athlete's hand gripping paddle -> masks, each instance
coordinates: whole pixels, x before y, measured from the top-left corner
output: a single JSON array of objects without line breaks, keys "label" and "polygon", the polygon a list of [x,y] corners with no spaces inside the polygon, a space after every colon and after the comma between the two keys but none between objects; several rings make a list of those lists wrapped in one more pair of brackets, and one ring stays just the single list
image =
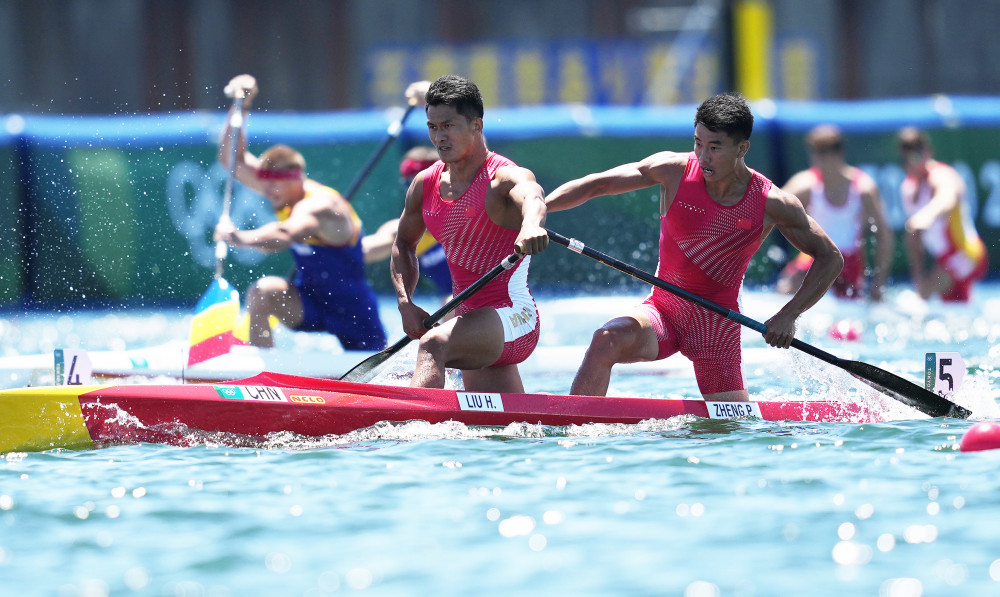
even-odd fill
[{"label": "athlete's hand gripping paddle", "polygon": [[[455,296],[439,309],[425,319],[423,324],[428,330],[460,304],[498,276],[504,271],[513,267],[521,257],[520,253],[515,252],[507,257],[479,279]],[[413,340],[409,336],[405,336],[391,346],[361,362],[341,377],[341,381],[358,382],[365,383],[375,377],[382,365]]]}]

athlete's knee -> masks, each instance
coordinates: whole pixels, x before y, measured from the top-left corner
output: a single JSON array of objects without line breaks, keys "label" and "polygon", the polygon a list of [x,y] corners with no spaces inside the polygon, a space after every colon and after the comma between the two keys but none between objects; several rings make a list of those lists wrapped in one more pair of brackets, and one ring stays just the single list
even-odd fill
[{"label": "athlete's knee", "polygon": [[602,356],[609,360],[614,360],[621,358],[634,341],[634,334],[630,331],[615,327],[603,326],[595,331],[592,337],[589,352]]},{"label": "athlete's knee", "polygon": [[430,330],[421,337],[419,347],[421,351],[430,355],[436,360],[442,360],[445,358],[448,345],[447,340],[435,330]]},{"label": "athlete's knee", "polygon": [[247,296],[248,304],[271,304],[279,302],[286,298],[288,294],[288,283],[282,279],[271,277],[266,277],[259,280],[252,285],[248,291]]}]

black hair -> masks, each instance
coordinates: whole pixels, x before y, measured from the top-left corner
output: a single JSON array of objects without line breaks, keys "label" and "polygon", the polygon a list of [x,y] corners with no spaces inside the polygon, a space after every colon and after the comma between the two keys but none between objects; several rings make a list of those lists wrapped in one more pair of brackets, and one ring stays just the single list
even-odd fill
[{"label": "black hair", "polygon": [[750,139],[752,133],[754,117],[746,100],[740,93],[721,93],[713,96],[704,101],[698,108],[694,120],[695,127],[699,124],[713,132],[721,132],[738,142]]},{"label": "black hair", "polygon": [[472,81],[457,75],[446,75],[439,78],[431,84],[426,94],[426,102],[428,107],[433,106],[446,105],[455,108],[456,112],[463,116],[470,122],[476,118],[483,118],[484,112],[483,100],[479,89]]}]

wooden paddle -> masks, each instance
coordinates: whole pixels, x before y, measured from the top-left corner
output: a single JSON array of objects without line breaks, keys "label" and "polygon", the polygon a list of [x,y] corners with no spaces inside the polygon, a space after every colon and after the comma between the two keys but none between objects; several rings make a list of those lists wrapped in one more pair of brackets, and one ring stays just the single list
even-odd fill
[{"label": "wooden paddle", "polygon": [[[233,332],[238,320],[240,308],[239,292],[223,277],[223,270],[228,251],[227,242],[219,240],[215,246],[216,265],[213,281],[197,303],[189,337],[188,366],[228,352],[233,344],[241,343],[235,337]],[[229,120],[231,149],[230,166],[224,191],[222,212],[219,222],[230,219],[233,191],[236,172],[240,132],[245,122],[243,111],[245,96],[234,97]]]},{"label": "wooden paddle", "polygon": [[[232,113],[229,118],[231,150],[230,155],[230,164],[223,197],[223,209],[220,218],[220,222],[230,219],[234,183],[236,176],[240,132],[244,125],[243,105],[246,98],[242,96],[234,97]],[[224,264],[228,251],[228,244],[221,240],[216,242],[216,262],[215,279],[221,278]]]},{"label": "wooden paddle", "polygon": [[[478,291],[505,270],[512,268],[522,256],[516,252],[507,257],[483,276],[458,294],[423,321],[424,328],[430,329],[442,318],[453,310],[462,302]],[[384,363],[412,341],[409,336],[405,336],[393,345],[366,359],[347,372],[339,379],[343,381],[365,383],[374,378],[378,371]]]},{"label": "wooden paddle", "polygon": [[402,132],[406,120],[416,106],[416,100],[411,100],[401,117],[390,125],[388,129],[388,136],[382,141],[356,178],[343,196],[350,203],[362,184],[389,147]]},{"label": "wooden paddle", "polygon": [[[793,339],[791,346],[808,354],[846,371],[870,386],[907,405],[933,417],[948,416],[966,419],[972,412],[943,397],[892,373],[866,363],[842,359],[797,339]],[[578,240],[567,238],[551,230],[547,230],[549,238],[575,252],[582,254],[712,311],[722,316],[763,334],[767,329],[765,325],[742,314],[717,304],[652,275],[646,272],[586,246]]]}]

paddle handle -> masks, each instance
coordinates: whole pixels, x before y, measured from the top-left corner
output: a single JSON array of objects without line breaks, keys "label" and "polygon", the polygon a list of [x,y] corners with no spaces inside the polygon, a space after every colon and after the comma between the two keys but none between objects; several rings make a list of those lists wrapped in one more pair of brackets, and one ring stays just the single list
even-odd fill
[{"label": "paddle handle", "polygon": [[[230,218],[231,205],[236,174],[240,132],[244,124],[243,108],[245,97],[241,96],[234,98],[228,119],[230,139],[230,164],[224,192],[222,213],[219,222],[225,221]],[[216,279],[221,278],[225,260],[228,253],[228,244],[221,240],[216,243],[215,249],[216,265],[215,275]]]},{"label": "paddle handle", "polygon": [[[424,319],[423,324],[425,328],[430,329],[442,318],[453,310],[462,302],[494,279],[504,271],[513,267],[522,256],[516,252],[508,256],[475,282],[463,290],[435,312]],[[409,336],[405,336],[391,346],[370,357],[359,363],[339,379],[345,381],[364,383],[370,381],[377,373],[381,365],[409,344],[413,340]]]},{"label": "paddle handle", "polygon": [[390,124],[387,132],[388,136],[383,140],[347,190],[343,197],[350,203],[363,183],[392,143],[398,138],[402,131],[406,120],[417,105],[414,103],[410,103],[405,110],[402,116],[396,121]]},{"label": "paddle handle", "polygon": [[[791,347],[792,347],[831,364],[840,366],[843,360],[836,356],[819,348],[809,344],[797,338],[792,338]],[[767,326],[763,323],[755,320],[739,312],[716,305],[720,310],[719,312],[725,317],[746,327],[756,331],[764,335],[767,331]],[[714,304],[704,299],[700,299],[705,303]],[[720,312],[724,309],[725,313]]]},{"label": "paddle handle", "polygon": [[425,328],[430,329],[442,318],[457,307],[460,303],[478,291],[505,270],[512,269],[522,256],[516,252],[507,257],[479,279],[461,292],[432,314],[425,318],[423,324]]}]

